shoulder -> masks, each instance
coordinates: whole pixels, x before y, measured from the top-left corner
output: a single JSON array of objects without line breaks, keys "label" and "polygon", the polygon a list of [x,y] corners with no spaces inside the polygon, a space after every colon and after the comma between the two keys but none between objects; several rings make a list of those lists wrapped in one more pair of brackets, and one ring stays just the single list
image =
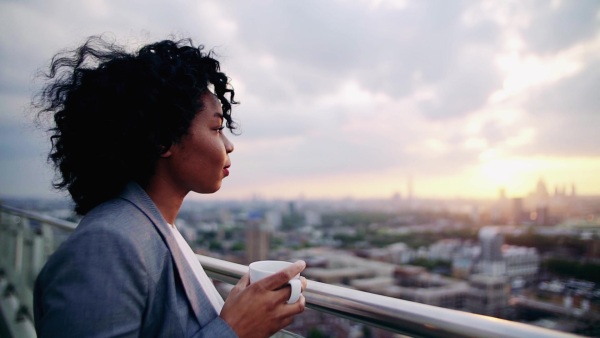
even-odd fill
[{"label": "shoulder", "polygon": [[168,249],[151,220],[138,208],[125,200],[117,198],[100,205],[89,212],[80,222],[75,230],[56,251],[50,258],[49,263],[56,262],[70,262],[76,264],[113,264],[144,266],[152,261],[168,255]]},{"label": "shoulder", "polygon": [[118,232],[124,232],[144,229],[148,224],[153,225],[148,216],[132,203],[122,198],[116,198],[99,205],[90,211],[80,222],[77,229],[79,231],[87,231],[91,228],[104,228]]},{"label": "shoulder", "polygon": [[[73,336],[87,336],[81,332],[101,332],[109,327],[127,332],[138,330],[148,296],[156,289],[154,277],[168,259],[168,254],[151,222],[125,203],[115,200],[97,207],[85,216],[76,229],[49,259],[37,278],[34,293],[36,329],[51,336],[56,336],[65,321],[75,317],[86,319],[81,321],[86,323],[85,327],[74,324],[68,327]],[[115,317],[107,316],[106,311],[111,308],[118,308],[120,316]]]},{"label": "shoulder", "polygon": [[149,245],[148,241],[153,242],[161,239],[152,220],[143,212],[139,208],[128,201],[120,198],[117,198],[110,201],[103,203],[92,210],[82,219],[71,237],[73,241],[81,240],[90,236],[107,236],[115,238],[119,238],[134,245],[136,243]]}]

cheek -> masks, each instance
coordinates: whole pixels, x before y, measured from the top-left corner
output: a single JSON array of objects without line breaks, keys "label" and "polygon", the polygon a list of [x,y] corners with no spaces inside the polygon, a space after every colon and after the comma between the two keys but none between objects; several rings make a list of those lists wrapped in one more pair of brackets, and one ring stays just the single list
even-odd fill
[{"label": "cheek", "polygon": [[202,144],[202,146],[197,148],[197,155],[201,160],[204,164],[217,167],[218,166],[222,166],[225,158],[226,153],[223,145],[216,142],[206,142]]},{"label": "cheek", "polygon": [[220,160],[221,161],[225,158],[226,154],[226,152],[225,147],[223,143],[220,139],[216,141],[211,143],[210,150],[209,149],[211,156],[212,156],[216,159]]}]

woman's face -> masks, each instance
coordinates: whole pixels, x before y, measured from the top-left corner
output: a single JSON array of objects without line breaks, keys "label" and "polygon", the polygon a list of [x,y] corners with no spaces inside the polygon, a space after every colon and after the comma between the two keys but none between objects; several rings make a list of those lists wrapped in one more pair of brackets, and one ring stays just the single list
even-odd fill
[{"label": "woman's face", "polygon": [[230,160],[228,154],[234,150],[233,144],[223,135],[223,115],[220,102],[214,94],[208,93],[201,96],[204,109],[196,114],[187,133],[181,140],[170,148],[168,159],[169,163],[168,168],[169,178],[177,188],[186,193],[192,191],[199,193],[212,193],[218,191],[224,178],[229,175]]}]

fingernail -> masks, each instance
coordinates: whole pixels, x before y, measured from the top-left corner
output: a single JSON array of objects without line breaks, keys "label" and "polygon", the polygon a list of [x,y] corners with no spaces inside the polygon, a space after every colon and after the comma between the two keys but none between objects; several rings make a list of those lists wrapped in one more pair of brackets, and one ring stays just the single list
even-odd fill
[{"label": "fingernail", "polygon": [[294,264],[301,268],[303,268],[307,265],[306,264],[303,260],[299,260],[294,263]]}]

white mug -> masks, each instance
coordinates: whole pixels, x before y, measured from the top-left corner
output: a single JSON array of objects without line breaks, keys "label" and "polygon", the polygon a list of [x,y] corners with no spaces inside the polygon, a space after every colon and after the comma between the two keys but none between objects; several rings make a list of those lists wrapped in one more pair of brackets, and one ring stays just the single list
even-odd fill
[{"label": "white mug", "polygon": [[[249,265],[250,278],[250,282],[253,283],[258,281],[273,274],[282,270],[288,267],[294,263],[283,261],[266,260],[264,261],[258,261],[254,262]],[[290,304],[297,302],[300,297],[301,293],[301,282],[298,274],[291,279],[288,283],[291,287],[291,292],[290,297],[286,303]]]}]

